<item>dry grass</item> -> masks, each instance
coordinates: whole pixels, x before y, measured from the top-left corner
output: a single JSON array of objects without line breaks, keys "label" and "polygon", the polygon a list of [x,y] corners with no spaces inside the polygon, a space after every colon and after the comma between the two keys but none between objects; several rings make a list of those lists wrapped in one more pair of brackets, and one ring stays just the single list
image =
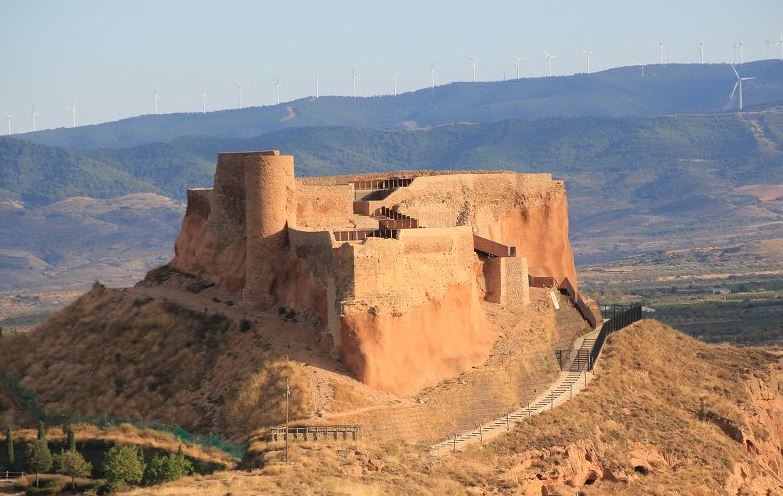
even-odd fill
[{"label": "dry grass", "polygon": [[[299,364],[271,354],[265,338],[253,330],[242,332],[237,322],[218,313],[203,313],[190,310],[168,301],[137,296],[130,290],[97,289],[86,294],[31,333],[4,339],[0,354],[0,368],[20,378],[23,385],[32,390],[48,413],[80,414],[86,416],[110,416],[178,424],[194,432],[214,432],[240,442],[256,424],[248,426],[247,422],[278,423],[283,420],[282,391],[286,373],[291,380],[292,394],[291,415],[295,418],[310,414],[308,383]],[[3,414],[2,420],[22,424],[27,419],[12,407]],[[13,403],[6,398],[3,405]]]},{"label": "dry grass", "polygon": [[[559,479],[561,494],[618,495],[702,495],[725,494],[725,484],[737,463],[745,463],[749,482],[754,476],[767,477],[783,489],[773,471],[762,466],[764,454],[752,454],[715,420],[724,419],[757,439],[775,439],[777,426],[758,423],[758,409],[748,384],[753,381],[774,383],[781,369],[778,356],[761,349],[706,345],[651,321],[644,321],[612,337],[603,355],[598,376],[585,391],[563,406],[522,423],[511,433],[485,445],[470,448],[465,452],[436,459],[412,446],[399,443],[376,444],[369,440],[352,443],[292,443],[292,466],[282,467],[280,445],[266,445],[266,467],[253,472],[230,472],[183,481],[151,490],[139,490],[133,494],[272,494],[341,495],[388,494],[395,495],[542,494],[541,483]],[[592,485],[579,487],[583,481],[565,480],[568,466],[586,462],[585,456],[606,469]],[[645,475],[633,471],[639,451],[656,455],[649,458],[650,471]],[[780,453],[769,451],[769,455],[780,464]],[[618,482],[606,474],[626,474]],[[738,493],[755,494],[749,485]]]}]

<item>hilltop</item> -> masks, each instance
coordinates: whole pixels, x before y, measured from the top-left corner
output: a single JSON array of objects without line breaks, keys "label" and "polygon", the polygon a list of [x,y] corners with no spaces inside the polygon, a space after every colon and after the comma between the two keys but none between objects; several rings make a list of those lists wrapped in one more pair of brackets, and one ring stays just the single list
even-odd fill
[{"label": "hilltop", "polygon": [[[721,112],[735,107],[728,97],[736,79],[728,64],[666,64],[617,68],[596,73],[548,78],[543,77],[494,82],[454,83],[397,95],[358,98],[327,96],[316,99],[306,98],[278,105],[212,112],[141,116],[108,123],[18,135],[27,140],[42,144],[72,148],[115,148],[170,141],[182,136],[204,136],[228,138],[248,138],[281,129],[317,126],[340,126],[381,129],[399,126],[423,128],[457,122],[484,123],[512,119],[538,119],[548,117],[600,116],[604,117],[647,116],[669,113],[704,113]],[[758,78],[746,86],[745,101],[748,106],[783,101],[783,62],[776,59],[744,63],[740,68],[744,76],[750,74]]]},{"label": "hilltop", "polygon": [[[783,398],[777,384],[783,379],[783,364],[779,353],[769,349],[706,344],[652,321],[643,321],[610,337],[594,381],[576,398],[553,410],[534,417],[494,441],[436,459],[410,445],[367,441],[356,443],[293,443],[293,466],[289,470],[274,463],[281,457],[279,446],[260,447],[257,456],[265,456],[266,466],[251,473],[228,472],[183,480],[154,489],[156,495],[183,495],[198,488],[199,494],[296,494],[309,495],[344,494],[462,494],[587,495],[756,495],[779,494],[783,489],[780,455],[783,437],[778,420],[783,413]],[[142,489],[132,494],[150,494]]]}]

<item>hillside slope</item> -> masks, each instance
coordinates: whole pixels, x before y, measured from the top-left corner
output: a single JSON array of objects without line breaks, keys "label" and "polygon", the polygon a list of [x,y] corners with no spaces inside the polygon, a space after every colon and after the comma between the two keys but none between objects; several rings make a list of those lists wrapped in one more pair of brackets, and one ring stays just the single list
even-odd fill
[{"label": "hillside slope", "polygon": [[[108,415],[119,417],[180,424],[188,430],[202,433],[217,432],[234,439],[243,439],[247,431],[243,418],[229,411],[244,389],[264,390],[265,414],[259,417],[259,422],[276,422],[281,418],[282,382],[288,375],[295,393],[302,389],[301,370],[296,365],[286,363],[282,356],[269,354],[269,343],[252,331],[252,323],[243,324],[217,312],[198,312],[164,299],[158,300],[128,291],[106,289],[98,286],[31,333],[3,339],[0,357],[2,379],[36,399],[47,414],[63,414],[72,418]],[[19,410],[9,409],[0,413],[0,420],[21,422]],[[293,400],[291,416],[299,417],[306,406]]]},{"label": "hillside slope", "polygon": [[295,494],[310,495],[407,494],[610,495],[773,495],[783,493],[783,392],[783,363],[779,353],[766,349],[704,344],[652,321],[644,321],[610,337],[594,380],[583,393],[560,407],[530,419],[499,439],[437,460],[409,445],[356,442],[293,443],[294,470],[287,470],[274,463],[282,455],[275,444],[262,449],[256,456],[265,456],[266,467],[253,473],[228,472],[180,481],[155,489],[155,495],[180,495],[198,488],[199,494]]},{"label": "hillside slope", "polygon": [[[476,422],[485,422],[535,396],[531,388],[548,384],[560,371],[553,350],[566,348],[588,326],[566,297],[560,297],[561,310],[554,311],[548,290],[533,288],[530,306],[487,303],[482,307],[496,340],[486,361],[432,386],[404,396],[376,390],[357,380],[339,360],[334,359],[322,337],[322,328],[313,319],[284,308],[248,313],[231,300],[236,297],[185,273],[165,267],[151,271],[146,280],[127,290],[107,289],[99,285],[31,332],[0,339],[0,422],[29,423],[32,417],[81,419],[104,416],[179,424],[191,433],[216,433],[234,442],[244,441],[285,420],[285,381],[291,385],[291,420],[320,423],[365,423],[378,439],[403,438],[416,442],[433,441],[457,428],[468,428]],[[474,405],[470,415],[460,414],[453,406],[464,399]],[[428,427],[416,421],[417,416],[433,419]],[[453,405],[444,412],[442,405]]]},{"label": "hillside slope", "polygon": [[[718,112],[733,108],[736,103],[728,99],[736,78],[728,64],[667,64],[642,67],[625,67],[589,74],[548,78],[529,78],[499,82],[453,83],[398,95],[362,98],[336,97],[306,98],[277,105],[206,113],[187,113],[143,116],[102,124],[69,129],[64,128],[20,135],[26,139],[42,144],[75,148],[118,148],[172,140],[178,137],[193,135],[233,138],[246,138],[277,130],[309,126],[344,126],[382,129],[404,124],[423,127],[455,122],[485,123],[510,119],[535,119],[546,117],[600,116],[609,117],[655,115],[666,113],[701,112]],[[743,63],[741,73],[759,78],[745,85],[746,106],[783,101],[783,64],[778,59]]]}]

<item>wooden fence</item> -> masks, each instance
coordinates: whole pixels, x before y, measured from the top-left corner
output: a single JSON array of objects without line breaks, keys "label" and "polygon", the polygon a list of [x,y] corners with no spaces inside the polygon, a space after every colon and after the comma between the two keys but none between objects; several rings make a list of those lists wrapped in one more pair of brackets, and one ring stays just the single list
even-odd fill
[{"label": "wooden fence", "polygon": [[399,229],[361,229],[357,230],[332,231],[335,241],[363,241],[369,237],[375,237],[391,239],[399,239]]},{"label": "wooden fence", "polygon": [[[335,440],[341,439],[345,440],[349,439],[356,440],[361,437],[361,427],[358,425],[301,425],[287,427],[288,439],[293,440],[301,440],[305,441],[312,440],[326,440],[330,439]],[[270,427],[269,440],[274,441],[285,440],[286,436],[286,427],[282,426]]]},{"label": "wooden fence", "polygon": [[604,322],[590,353],[588,365],[588,370],[592,370],[608,335],[624,328],[642,319],[642,307],[640,303],[633,305],[622,305],[623,311],[616,312],[610,319]]}]

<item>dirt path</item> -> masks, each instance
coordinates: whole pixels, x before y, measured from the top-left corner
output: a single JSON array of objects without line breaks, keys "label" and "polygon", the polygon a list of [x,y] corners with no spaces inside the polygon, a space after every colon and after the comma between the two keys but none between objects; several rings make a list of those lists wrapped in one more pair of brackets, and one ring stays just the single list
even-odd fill
[{"label": "dirt path", "polygon": [[279,122],[285,122],[294,119],[297,115],[295,109],[291,106],[287,106],[286,108],[287,114],[286,116],[279,120]]}]

